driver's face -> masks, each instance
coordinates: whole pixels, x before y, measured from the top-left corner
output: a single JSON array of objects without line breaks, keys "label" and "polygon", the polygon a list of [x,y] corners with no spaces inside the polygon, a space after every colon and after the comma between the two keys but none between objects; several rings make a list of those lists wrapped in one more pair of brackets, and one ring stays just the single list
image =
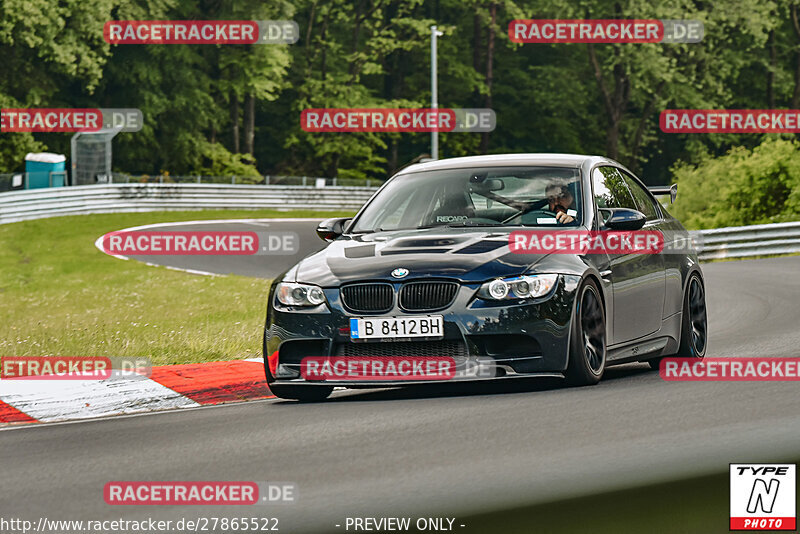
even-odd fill
[{"label": "driver's face", "polygon": [[550,211],[556,211],[556,206],[560,206],[566,210],[572,205],[573,199],[572,195],[567,191],[563,191],[559,188],[546,191],[549,208]]}]

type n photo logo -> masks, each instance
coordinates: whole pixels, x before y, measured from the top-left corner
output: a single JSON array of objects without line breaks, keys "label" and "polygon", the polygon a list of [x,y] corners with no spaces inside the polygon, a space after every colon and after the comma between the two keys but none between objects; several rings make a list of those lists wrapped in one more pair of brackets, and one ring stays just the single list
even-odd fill
[{"label": "type n photo logo", "polygon": [[796,464],[730,464],[730,530],[777,531],[793,531],[796,527]]}]

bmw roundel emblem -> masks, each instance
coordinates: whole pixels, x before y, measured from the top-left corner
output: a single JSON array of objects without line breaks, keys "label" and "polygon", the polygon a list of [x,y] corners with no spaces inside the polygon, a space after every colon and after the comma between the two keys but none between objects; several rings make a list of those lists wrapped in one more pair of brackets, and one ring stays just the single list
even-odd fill
[{"label": "bmw roundel emblem", "polygon": [[392,276],[396,278],[403,278],[409,274],[409,270],[405,268],[395,268],[391,273]]}]

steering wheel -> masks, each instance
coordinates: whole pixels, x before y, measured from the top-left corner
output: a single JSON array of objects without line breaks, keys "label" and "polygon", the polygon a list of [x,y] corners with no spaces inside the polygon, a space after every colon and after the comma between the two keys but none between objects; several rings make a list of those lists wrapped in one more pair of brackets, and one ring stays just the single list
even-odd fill
[{"label": "steering wheel", "polygon": [[547,209],[536,209],[530,211],[516,214],[510,217],[503,221],[503,223],[507,223],[515,219],[523,217],[536,217],[540,216],[545,217],[556,219],[556,212],[551,211]]}]

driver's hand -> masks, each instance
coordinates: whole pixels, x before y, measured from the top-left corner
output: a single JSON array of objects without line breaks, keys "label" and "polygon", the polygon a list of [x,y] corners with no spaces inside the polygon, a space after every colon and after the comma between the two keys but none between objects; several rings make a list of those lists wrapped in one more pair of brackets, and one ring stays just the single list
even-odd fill
[{"label": "driver's hand", "polygon": [[556,213],[556,219],[558,223],[565,224],[573,222],[575,218],[562,211],[560,211]]}]

